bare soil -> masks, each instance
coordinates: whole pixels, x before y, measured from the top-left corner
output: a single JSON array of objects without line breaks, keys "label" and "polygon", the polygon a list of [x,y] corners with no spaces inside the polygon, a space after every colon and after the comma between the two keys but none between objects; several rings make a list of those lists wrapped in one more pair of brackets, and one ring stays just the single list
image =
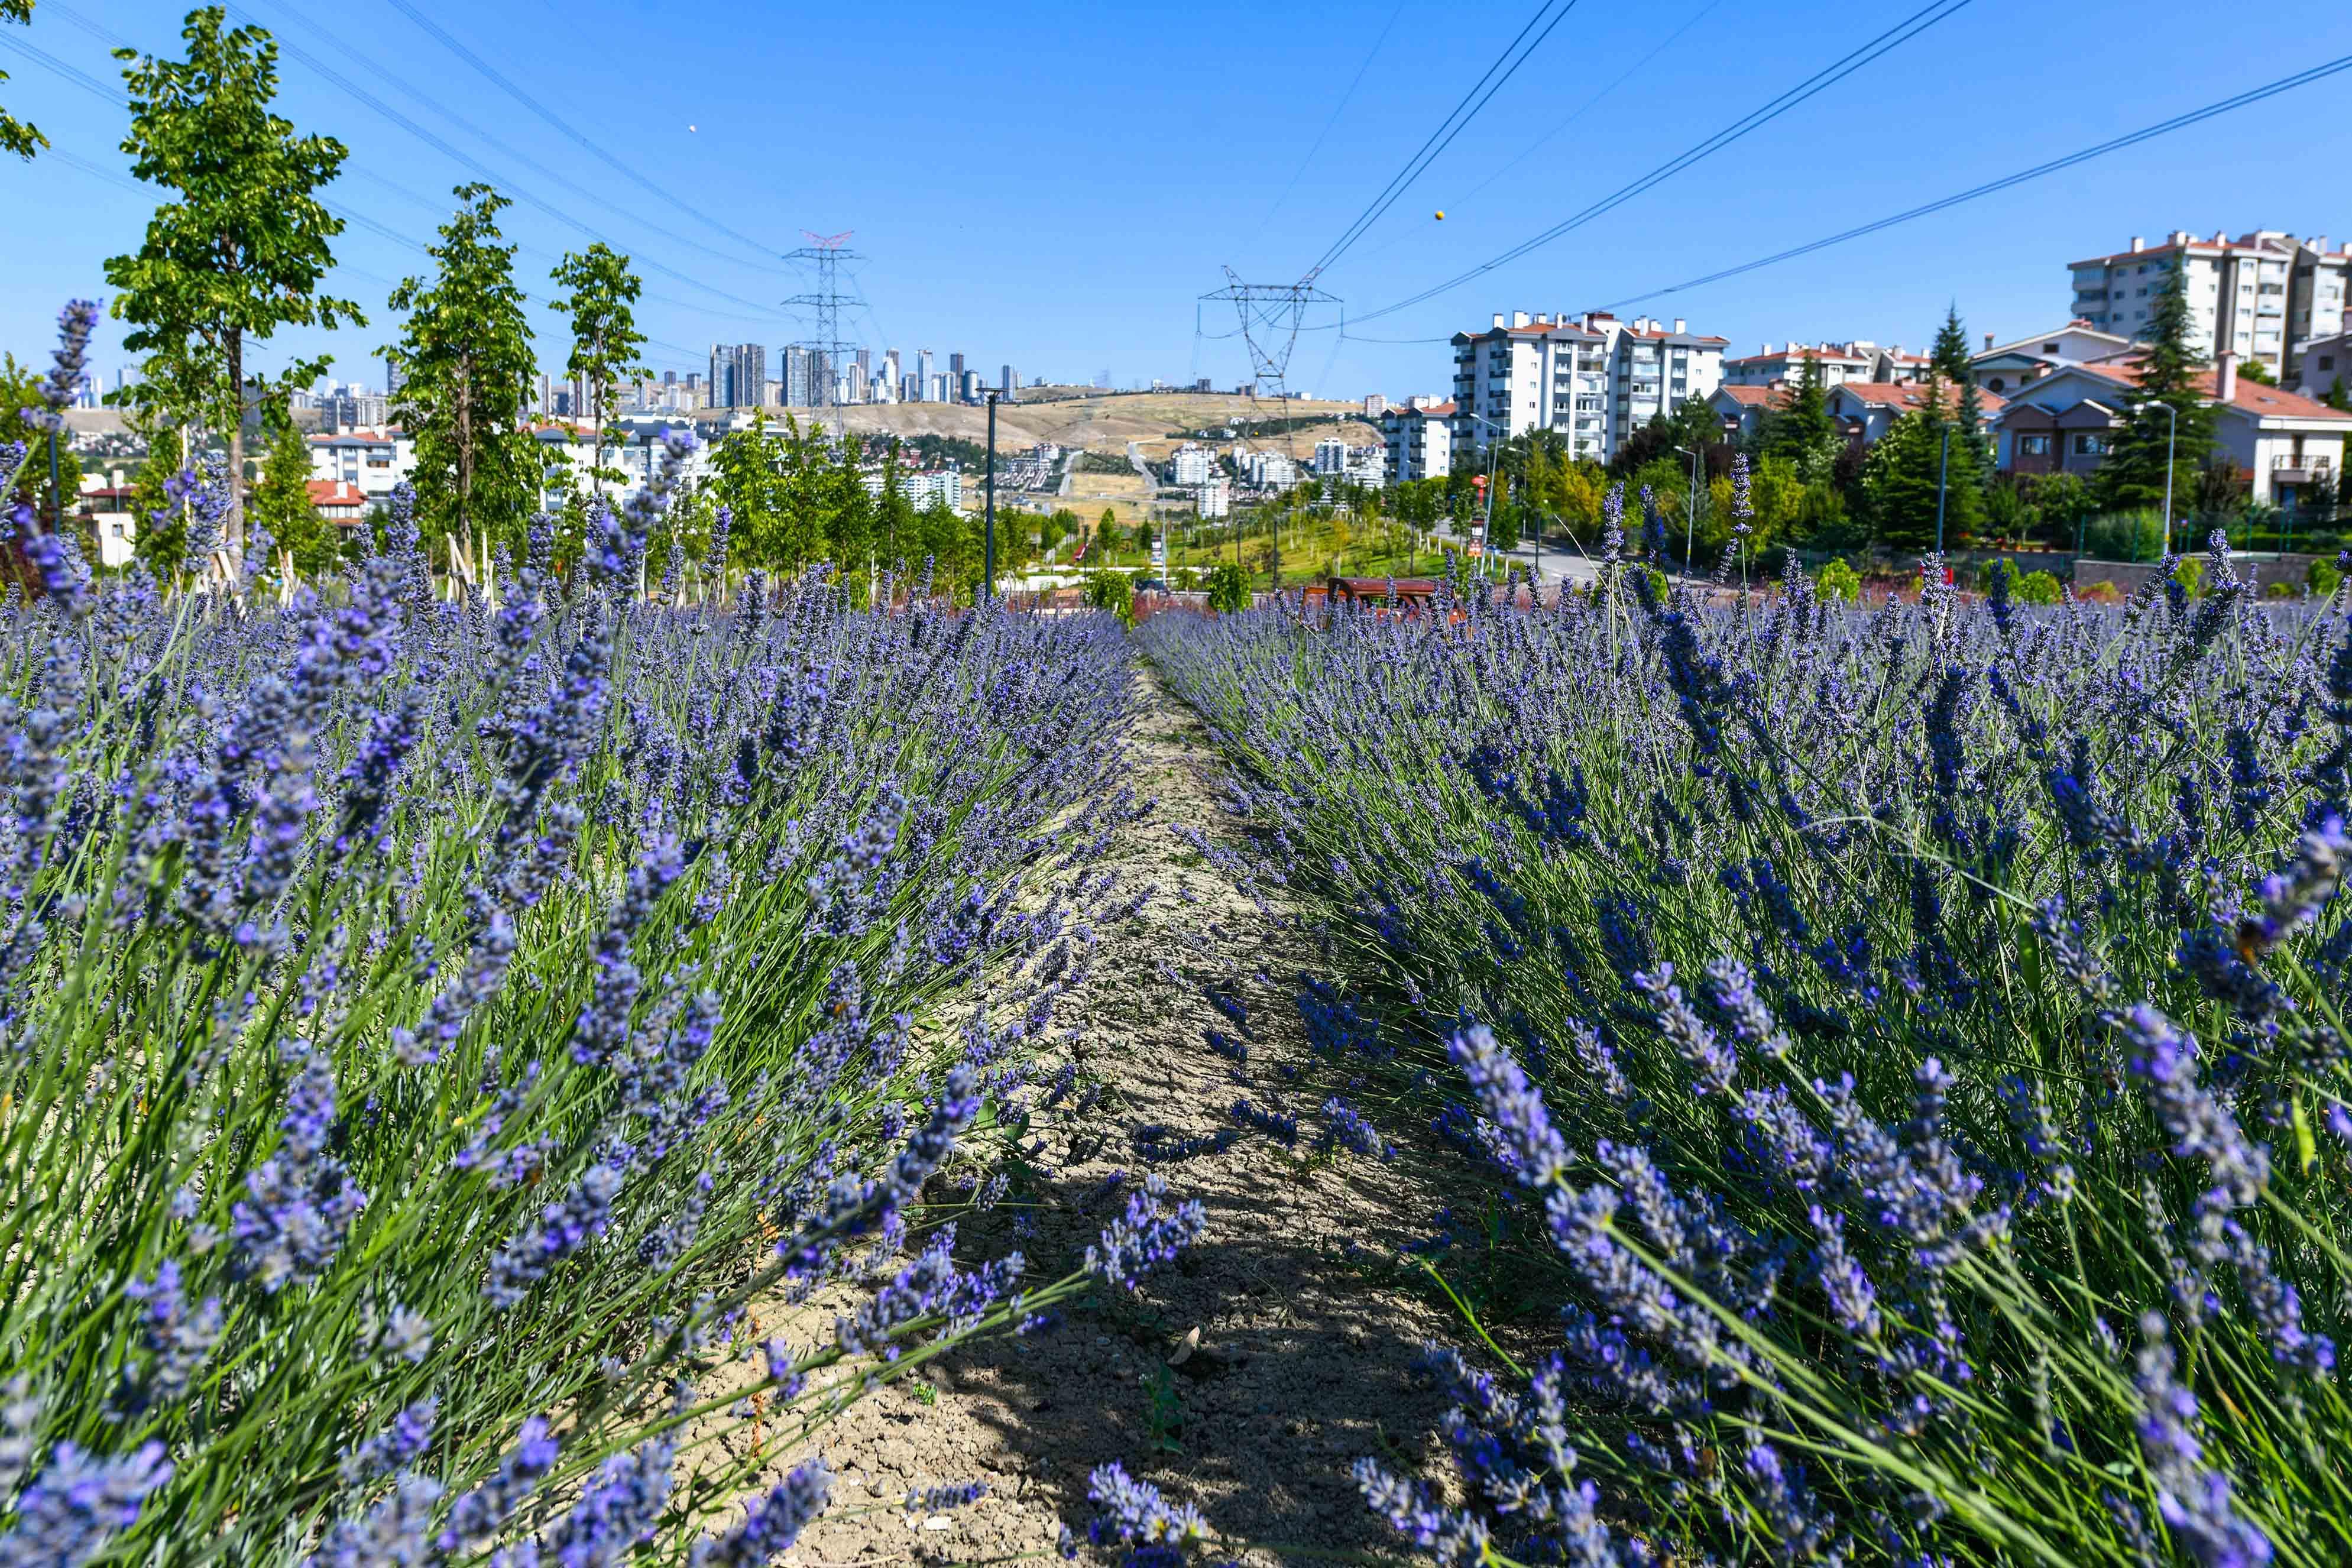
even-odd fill
[{"label": "bare soil", "polygon": [[[1108,864],[1160,890],[1125,928],[1101,931],[1088,980],[1055,1014],[1081,1074],[1108,1087],[1091,1116],[1048,1135],[1048,1183],[1026,1212],[1008,1203],[961,1232],[958,1250],[975,1260],[1021,1247],[1038,1281],[1060,1274],[1125,1200],[1103,1192],[1114,1172],[1137,1184],[1150,1168],[1207,1209],[1208,1230],[1180,1267],[1146,1279],[1140,1296],[1100,1291],[1046,1332],[966,1346],[928,1364],[924,1380],[885,1384],[822,1433],[817,1447],[837,1476],[834,1503],[784,1561],[793,1564],[987,1563],[1051,1555],[1065,1522],[1084,1542],[1088,1471],[1111,1459],[1202,1510],[1223,1538],[1260,1543],[1239,1555],[1253,1564],[1280,1561],[1273,1547],[1393,1547],[1356,1493],[1349,1469],[1359,1455],[1383,1455],[1408,1470],[1426,1450],[1440,1403],[1413,1375],[1421,1344],[1450,1328],[1430,1305],[1380,1284],[1401,1243],[1426,1231],[1436,1200],[1394,1166],[1353,1154],[1313,1152],[1318,1099],[1291,1080],[1310,1061],[1293,997],[1312,943],[1274,889],[1245,890],[1177,830],[1205,834],[1213,855],[1236,839],[1212,746],[1193,718],[1144,669],[1132,784],[1158,810],[1120,831]],[[1132,1135],[1150,1123],[1203,1136],[1232,1125],[1227,1109],[1242,1095],[1300,1119],[1295,1151],[1254,1131],[1223,1151],[1147,1167]],[[1252,1034],[1245,1068],[1212,1051],[1203,1031],[1240,1032],[1207,1001],[1210,984],[1245,1002]],[[986,1481],[986,1499],[950,1512],[908,1514],[899,1504],[911,1488]],[[857,1297],[835,1289],[795,1310],[771,1304],[769,1331],[788,1318],[802,1341]],[[777,1474],[807,1456],[780,1454]]]}]

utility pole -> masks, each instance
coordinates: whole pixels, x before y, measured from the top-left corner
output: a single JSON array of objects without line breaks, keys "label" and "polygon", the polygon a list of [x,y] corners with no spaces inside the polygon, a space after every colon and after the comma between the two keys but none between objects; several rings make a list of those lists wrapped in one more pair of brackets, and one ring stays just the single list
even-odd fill
[{"label": "utility pole", "polygon": [[1943,428],[1939,466],[1936,545],[1938,557],[1943,553],[1946,508],[1946,486],[1948,465],[1948,455],[1951,429],[1948,423]]},{"label": "utility pole", "polygon": [[1675,447],[1675,450],[1690,457],[1692,463],[1692,475],[1686,509],[1686,533],[1684,563],[1684,574],[1686,580],[1692,575],[1692,555],[1695,541],[1695,520],[1698,500],[1698,494],[1700,452],[1696,449]]},{"label": "utility pole", "polygon": [[985,481],[984,524],[984,570],[980,597],[992,597],[995,554],[994,512],[995,496],[997,408],[1001,394],[992,388],[984,395],[988,412],[988,449]]}]

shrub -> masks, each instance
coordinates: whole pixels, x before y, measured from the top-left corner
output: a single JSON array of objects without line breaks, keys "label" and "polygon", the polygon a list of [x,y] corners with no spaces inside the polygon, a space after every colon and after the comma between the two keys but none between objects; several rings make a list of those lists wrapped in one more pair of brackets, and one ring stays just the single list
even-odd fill
[{"label": "shrub", "polygon": [[1209,608],[1227,613],[1247,609],[1254,601],[1248,574],[1236,563],[1226,561],[1218,563],[1209,570],[1207,589]]},{"label": "shrub", "polygon": [[[1340,973],[1303,982],[1299,1005],[1354,1100],[1432,1128],[1433,1184],[1450,1204],[1416,1250],[1463,1309],[1454,1351],[1433,1350],[1453,1474],[1424,1483],[1367,1454],[1357,1477],[1375,1514],[1445,1561],[2244,1563],[2344,1562],[2352,1500],[2326,1456],[2352,1451],[2334,1342],[2352,1331],[2352,1137],[2343,1136],[2345,973],[2352,960],[2342,730],[2299,700],[2248,701],[2242,670],[2260,668],[2265,692],[2313,694],[2339,685],[2352,631],[2293,606],[2080,614],[2004,626],[1989,605],[1770,618],[1686,603],[1653,605],[1648,637],[1625,638],[1620,606],[1576,598],[1557,614],[1370,623],[1313,637],[1269,617],[1152,622],[1144,649],[1245,763],[1274,861]],[[1517,1320],[1509,1350],[1484,1337],[1500,1310]]]},{"label": "shrub", "polygon": [[2058,605],[2064,597],[2059,579],[2047,570],[2037,570],[2022,575],[2014,585],[2013,594],[2021,602],[2044,605]]},{"label": "shrub", "polygon": [[2344,574],[2336,565],[2325,560],[2314,559],[2306,567],[2305,581],[2315,595],[2324,599],[2332,595],[2343,580]]},{"label": "shrub", "polygon": [[2297,597],[2305,591],[2287,582],[2275,580],[2264,587],[2263,597],[2273,600],[2288,600]]},{"label": "shrub", "polygon": [[[787,1452],[866,1384],[922,1364],[927,1346],[1009,1326],[1081,1274],[1007,1300],[1019,1262],[930,1263],[828,1339],[759,1346],[751,1304],[887,1261],[937,1171],[985,1106],[1006,1114],[1045,1014],[1008,1033],[935,1027],[971,975],[1024,964],[1090,913],[1083,889],[1030,910],[1027,879],[1061,814],[1107,793],[1126,725],[1126,647],[1103,617],[857,612],[835,583],[747,584],[731,612],[635,602],[638,564],[693,446],[683,435],[625,517],[598,507],[578,577],[558,587],[540,530],[500,607],[436,600],[405,487],[394,493],[387,544],[323,601],[242,604],[233,585],[172,604],[139,577],[89,589],[63,561],[45,600],[0,609],[0,716],[13,792],[0,858],[13,894],[0,972],[0,1156],[9,1218],[0,1308],[0,1561],[195,1563],[556,1561],[617,1562],[659,1525],[674,1561],[761,1470],[730,1411],[751,1399]],[[672,1493],[683,1418],[744,1459],[697,1458],[695,1489]],[[190,495],[191,536],[214,537],[228,493],[216,472]],[[998,996],[1017,1018],[1052,1000],[1044,980]],[[713,1560],[752,1561],[740,1538]]]},{"label": "shrub", "polygon": [[1128,574],[1101,568],[1087,576],[1085,594],[1086,602],[1090,607],[1109,612],[1125,623],[1132,623],[1134,614],[1133,600],[1133,580]]},{"label": "shrub", "polygon": [[2170,579],[2179,584],[2185,595],[2191,599],[2202,596],[2205,563],[2204,557],[2192,555],[2180,558],[2175,563]]},{"label": "shrub", "polygon": [[2111,580],[2100,579],[2077,587],[2075,591],[2076,598],[2088,602],[2112,605],[2120,602],[2123,595],[2117,584]]},{"label": "shrub", "polygon": [[1822,563],[1814,575],[1816,589],[1823,598],[1849,603],[1856,602],[1862,587],[1860,577],[1852,565],[1842,558],[1833,557]]}]

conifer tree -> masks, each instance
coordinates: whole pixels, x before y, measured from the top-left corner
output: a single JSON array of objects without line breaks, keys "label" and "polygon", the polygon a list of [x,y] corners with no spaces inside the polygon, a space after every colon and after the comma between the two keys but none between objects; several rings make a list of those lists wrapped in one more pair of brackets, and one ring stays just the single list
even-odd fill
[{"label": "conifer tree", "polygon": [[2124,394],[2125,421],[2095,479],[2099,503],[2109,509],[2161,506],[2167,494],[2167,451],[2171,452],[2170,489],[2176,509],[2191,494],[2198,473],[2212,447],[2213,414],[2196,381],[2207,365],[2191,343],[2192,321],[2180,257],[2176,253],[2152,313],[2146,339],[2149,346],[2138,368],[2135,385]]},{"label": "conifer tree", "polygon": [[1770,415],[1764,444],[1766,455],[1784,458],[1809,479],[1824,475],[1834,458],[1835,426],[1827,408],[1823,374],[1817,356],[1809,350],[1804,355],[1798,383],[1791,390],[1786,405]]}]

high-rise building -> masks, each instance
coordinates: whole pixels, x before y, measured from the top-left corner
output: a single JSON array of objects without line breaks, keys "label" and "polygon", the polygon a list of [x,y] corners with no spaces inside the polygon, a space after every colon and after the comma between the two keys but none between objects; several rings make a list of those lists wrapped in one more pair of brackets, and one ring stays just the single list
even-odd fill
[{"label": "high-rise building", "polygon": [[1327,437],[1317,441],[1311,461],[1312,471],[1319,475],[1331,475],[1342,473],[1347,466],[1348,449],[1345,441],[1333,437]]},{"label": "high-rise building", "polygon": [[714,407],[753,407],[761,404],[767,381],[765,347],[760,344],[712,345],[709,365],[710,391],[709,405]]},{"label": "high-rise building", "polygon": [[386,381],[385,385],[387,397],[397,398],[404,384],[404,377],[396,356],[387,356],[384,363]]},{"label": "high-rise building", "polygon": [[944,403],[950,400],[948,378],[944,372],[929,375],[927,392],[927,402]]},{"label": "high-rise building", "polygon": [[955,373],[957,386],[957,397],[965,404],[976,404],[982,401],[981,374],[976,370],[962,370]]},{"label": "high-rise building", "polygon": [[1013,368],[1009,363],[1001,366],[1000,384],[1000,391],[1009,396],[1017,387],[1019,384]]},{"label": "high-rise building", "polygon": [[799,345],[790,345],[782,350],[783,400],[786,405],[798,407],[810,405],[812,390],[810,350]]},{"label": "high-rise building", "polygon": [[1726,339],[1690,333],[1683,319],[1665,324],[1645,317],[1624,322],[1606,311],[1589,311],[1579,317],[1496,313],[1490,331],[1454,334],[1454,377],[1449,447],[1452,455],[1482,452],[1489,441],[1507,440],[1540,428],[1565,432],[1571,456],[1607,462],[1633,430],[1691,398],[1706,399],[1720,385]]},{"label": "high-rise building", "polygon": [[2153,310],[2172,271],[2185,268],[2193,348],[2207,357],[2234,351],[2242,363],[2260,361],[2283,378],[2292,371],[2304,342],[2342,330],[2348,280],[2352,280],[2352,244],[2332,250],[2325,237],[2299,240],[2285,231],[2254,230],[2231,239],[2220,230],[2209,240],[2178,230],[2153,247],[2136,235],[2125,251],[2070,263],[2074,315],[2095,328],[2130,339],[2146,338]]},{"label": "high-rise building", "polygon": [[965,368],[965,355],[959,352],[949,354],[949,374],[954,385],[961,387]]},{"label": "high-rise building", "polygon": [[1402,405],[1388,405],[1381,418],[1387,447],[1387,475],[1392,482],[1449,476],[1451,435],[1448,420],[1454,411],[1454,404],[1423,397],[1412,397]]}]

